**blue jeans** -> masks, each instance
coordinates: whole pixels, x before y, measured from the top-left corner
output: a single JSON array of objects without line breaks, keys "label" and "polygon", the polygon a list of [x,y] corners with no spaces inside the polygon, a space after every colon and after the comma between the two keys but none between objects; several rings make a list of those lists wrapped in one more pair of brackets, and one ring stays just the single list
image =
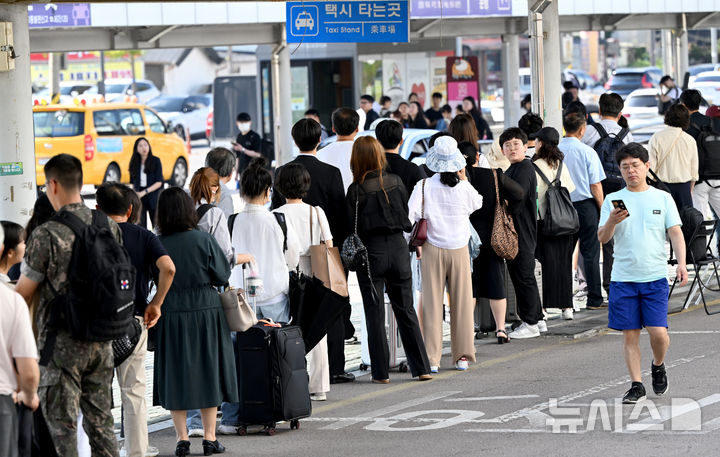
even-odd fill
[{"label": "blue jeans", "polygon": [[[283,301],[270,305],[258,306],[256,310],[257,319],[265,318],[269,318],[276,322],[288,322],[290,318],[289,303],[286,297]],[[221,425],[236,426],[243,425],[240,421],[239,414],[240,407],[239,403],[233,403],[223,402],[221,406],[222,416]],[[233,340],[235,340],[235,334],[232,333]]]}]

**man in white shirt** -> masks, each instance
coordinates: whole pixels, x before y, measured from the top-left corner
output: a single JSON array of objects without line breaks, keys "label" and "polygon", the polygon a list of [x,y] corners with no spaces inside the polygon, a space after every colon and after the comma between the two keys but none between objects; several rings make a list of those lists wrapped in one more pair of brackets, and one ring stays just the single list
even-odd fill
[{"label": "man in white shirt", "polygon": [[[23,298],[10,288],[0,284],[0,353],[0,455],[10,457],[18,457],[18,423],[16,403],[21,403],[34,411],[39,405],[37,390],[39,379],[39,370],[37,362],[37,350],[31,326],[28,308]],[[3,249],[4,234],[0,225],[0,255]]]},{"label": "man in white shirt", "polygon": [[337,134],[337,140],[319,151],[317,154],[318,159],[339,169],[342,176],[344,188],[346,192],[348,188],[353,181],[353,177],[350,167],[350,159],[354,140],[358,132],[358,127],[360,120],[358,113],[350,108],[342,107],[335,110],[332,115],[332,130]]}]

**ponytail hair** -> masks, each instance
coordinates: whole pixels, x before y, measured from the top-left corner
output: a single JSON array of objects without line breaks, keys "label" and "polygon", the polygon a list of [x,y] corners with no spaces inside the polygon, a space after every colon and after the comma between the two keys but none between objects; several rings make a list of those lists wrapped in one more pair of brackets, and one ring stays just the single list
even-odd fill
[{"label": "ponytail hair", "polygon": [[460,181],[460,179],[457,172],[440,172],[440,182],[449,187],[455,187]]}]

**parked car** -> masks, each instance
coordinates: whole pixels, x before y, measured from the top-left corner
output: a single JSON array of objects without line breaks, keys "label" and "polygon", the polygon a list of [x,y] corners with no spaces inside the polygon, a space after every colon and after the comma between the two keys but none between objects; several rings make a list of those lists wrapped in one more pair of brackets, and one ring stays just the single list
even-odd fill
[{"label": "parked car", "polygon": [[658,89],[654,88],[637,89],[630,93],[625,100],[624,107],[622,113],[627,119],[630,129],[657,124],[662,125],[665,118],[658,114]]},{"label": "parked car", "polygon": [[[135,79],[135,90],[133,93],[132,84],[132,79],[105,79],[105,102],[120,102],[124,101],[126,96],[131,95],[136,95],[138,103],[145,103],[159,96],[160,92],[153,82],[149,80]],[[86,91],[86,100],[94,95],[100,94],[97,84]]]},{"label": "parked car", "polygon": [[710,71],[699,73],[693,82],[689,87],[690,88],[699,90],[707,103],[711,105],[720,103],[720,71]]},{"label": "parked car", "polygon": [[188,155],[187,144],[172,131],[154,111],[145,106],[132,103],[102,103],[75,106],[53,105],[33,107],[37,185],[45,185],[43,167],[51,157],[61,153],[71,154],[83,162],[84,184],[100,185],[106,182],[130,182],[128,168],[135,141],[141,136],[147,137],[153,152],[163,163],[163,177],[169,184],[183,187],[188,175]]},{"label": "parked car", "polygon": [[[92,87],[92,84],[87,83],[69,82],[60,82],[60,98],[59,103],[63,104],[72,103],[74,97],[76,97],[82,94]],[[45,87],[32,94],[33,105],[44,104],[51,104],[51,96],[49,87]]]},{"label": "parked car", "polygon": [[181,96],[174,96],[170,95],[157,97],[147,104],[156,111],[165,122],[171,123],[174,130],[185,140],[187,128],[191,139],[196,139],[209,138],[206,133],[207,121],[208,113],[212,112],[212,94],[197,94],[199,95]]},{"label": "parked car", "polygon": [[[424,158],[429,148],[429,139],[439,130],[429,129],[421,129],[405,128],[403,131],[403,142],[398,153],[407,160],[412,160],[418,158]],[[321,149],[337,140],[337,136],[332,136],[320,143],[319,149]],[[357,134],[359,136],[370,136],[375,137],[375,130],[366,130]]]},{"label": "parked car", "polygon": [[644,68],[620,68],[615,70],[609,80],[605,85],[605,89],[609,92],[618,93],[624,100],[633,90],[644,88],[655,88],[659,87],[659,83],[661,76],[661,71],[655,67],[646,67]]},{"label": "parked car", "polygon": [[720,64],[706,63],[708,64],[700,64],[691,66],[688,68],[689,78],[688,82],[690,86],[695,80],[700,73],[707,72],[720,71]]}]

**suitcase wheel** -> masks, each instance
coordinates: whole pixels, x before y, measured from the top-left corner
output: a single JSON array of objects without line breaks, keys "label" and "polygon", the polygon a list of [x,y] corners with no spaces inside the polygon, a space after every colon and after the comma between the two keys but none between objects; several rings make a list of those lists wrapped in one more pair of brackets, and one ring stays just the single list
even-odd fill
[{"label": "suitcase wheel", "polygon": [[240,436],[247,436],[248,432],[247,431],[247,427],[245,426],[240,426],[238,429],[237,434]]},{"label": "suitcase wheel", "polygon": [[409,370],[407,363],[403,362],[398,367],[399,372],[403,373],[407,373]]},{"label": "suitcase wheel", "polygon": [[361,362],[359,366],[359,370],[363,371],[367,371],[369,367],[369,366]]},{"label": "suitcase wheel", "polygon": [[299,420],[295,419],[297,420],[291,420],[290,422],[290,426],[291,430],[297,430],[300,428],[300,424]]},{"label": "suitcase wheel", "polygon": [[262,431],[266,436],[274,436],[276,433],[276,428],[273,424],[272,426],[265,426]]}]

